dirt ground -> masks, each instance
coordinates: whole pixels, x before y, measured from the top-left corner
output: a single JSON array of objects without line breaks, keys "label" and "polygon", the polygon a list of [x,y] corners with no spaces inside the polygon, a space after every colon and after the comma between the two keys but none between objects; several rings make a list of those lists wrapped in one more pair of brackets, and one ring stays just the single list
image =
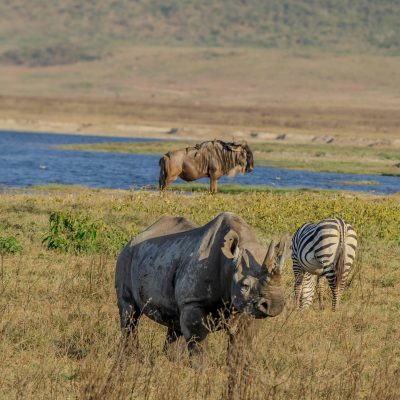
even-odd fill
[{"label": "dirt ground", "polygon": [[374,146],[391,146],[400,147],[400,113],[395,110],[299,107],[232,107],[227,106],[151,103],[132,101],[116,101],[105,99],[71,99],[46,97],[4,96],[0,98],[0,129],[7,130],[94,135],[128,137],[140,137],[170,139],[190,139],[201,140],[219,138],[229,140],[233,139],[237,140],[244,139],[250,142],[262,142],[277,141],[281,143],[331,143],[347,145]]},{"label": "dirt ground", "polygon": [[400,57],[384,57],[368,55],[349,56],[311,53],[302,54],[264,49],[207,49],[197,48],[125,47],[98,61],[48,67],[35,67],[0,65],[0,129],[30,131],[176,139],[245,139],[249,141],[291,143],[328,143],[373,146],[400,146],[400,99],[398,89],[400,82]]}]

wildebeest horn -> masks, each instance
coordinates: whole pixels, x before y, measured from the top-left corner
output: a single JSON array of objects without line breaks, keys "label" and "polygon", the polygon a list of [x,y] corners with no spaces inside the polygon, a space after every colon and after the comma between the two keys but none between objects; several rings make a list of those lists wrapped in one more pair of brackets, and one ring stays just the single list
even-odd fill
[{"label": "wildebeest horn", "polygon": [[265,258],[262,266],[265,269],[269,272],[271,272],[273,268],[275,259],[275,242],[272,240],[270,244]]}]

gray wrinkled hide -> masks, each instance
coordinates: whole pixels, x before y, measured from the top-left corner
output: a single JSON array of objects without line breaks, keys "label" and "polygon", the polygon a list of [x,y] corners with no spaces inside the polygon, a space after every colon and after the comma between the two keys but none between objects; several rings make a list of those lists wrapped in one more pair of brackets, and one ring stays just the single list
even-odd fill
[{"label": "gray wrinkled hide", "polygon": [[162,218],[132,240],[122,251],[117,261],[115,282],[122,329],[133,329],[139,317],[142,313],[157,322],[168,327],[167,342],[172,342],[182,334],[190,344],[204,339],[208,332],[204,322],[206,316],[210,314],[216,316],[219,310],[227,304],[260,318],[277,315],[283,310],[284,302],[280,282],[280,271],[273,265],[276,259],[270,260],[269,272],[266,268],[266,255],[267,249],[261,246],[245,222],[239,217],[230,213],[222,213],[203,227],[198,227],[184,218],[166,216]]}]

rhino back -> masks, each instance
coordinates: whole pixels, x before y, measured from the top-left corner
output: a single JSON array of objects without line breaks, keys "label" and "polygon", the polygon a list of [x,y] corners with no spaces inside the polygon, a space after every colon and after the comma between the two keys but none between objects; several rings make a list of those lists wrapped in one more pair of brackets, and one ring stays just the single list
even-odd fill
[{"label": "rhino back", "polygon": [[133,238],[130,242],[132,246],[142,242],[148,239],[165,236],[170,234],[187,231],[196,228],[197,226],[189,220],[183,217],[164,216],[158,220],[144,231],[138,235]]}]

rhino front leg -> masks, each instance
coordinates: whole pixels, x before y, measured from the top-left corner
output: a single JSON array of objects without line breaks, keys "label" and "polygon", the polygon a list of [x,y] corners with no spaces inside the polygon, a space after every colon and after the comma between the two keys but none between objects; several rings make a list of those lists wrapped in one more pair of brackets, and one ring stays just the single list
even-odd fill
[{"label": "rhino front leg", "polygon": [[167,352],[170,346],[175,342],[182,336],[182,332],[180,330],[171,328],[168,328],[167,334],[166,337],[163,348],[164,352]]},{"label": "rhino front leg", "polygon": [[180,324],[182,333],[186,340],[190,357],[192,357],[195,355],[201,354],[202,351],[200,343],[202,341],[205,339],[209,332],[204,322],[206,319],[207,312],[202,308],[203,307],[190,305],[183,308],[181,312],[180,319]]}]

